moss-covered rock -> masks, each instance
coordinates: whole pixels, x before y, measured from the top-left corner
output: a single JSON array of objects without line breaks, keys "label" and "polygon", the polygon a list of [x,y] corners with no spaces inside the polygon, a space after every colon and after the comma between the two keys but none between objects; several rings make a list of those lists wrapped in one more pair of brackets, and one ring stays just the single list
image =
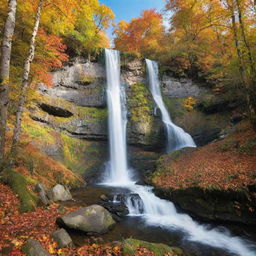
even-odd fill
[{"label": "moss-covered rock", "polygon": [[160,118],[154,115],[154,103],[151,95],[148,89],[144,84],[140,83],[136,83],[131,86],[129,86],[127,94],[127,99],[129,115],[127,131],[128,133],[128,143],[130,144],[143,146],[147,148],[153,148],[155,149],[163,147],[163,133],[164,135],[162,123]]},{"label": "moss-covered rock", "polygon": [[14,170],[9,168],[10,169],[6,169],[4,175],[7,182],[15,193],[17,194],[20,200],[20,211],[22,212],[26,212],[34,210],[37,204],[38,200],[38,199],[35,194],[31,192],[28,188],[28,183],[26,177]]},{"label": "moss-covered rock", "polygon": [[151,243],[144,241],[143,241],[130,238],[123,241],[123,254],[126,255],[135,255],[136,250],[140,248],[145,248],[151,251],[157,256],[162,256],[166,254],[176,256],[182,256],[184,255],[181,249],[167,246],[167,245],[160,243]]},{"label": "moss-covered rock", "polygon": [[81,107],[74,104],[61,98],[53,98],[46,96],[42,96],[32,104],[30,108],[30,114],[31,118],[35,120],[48,125],[55,129],[61,130],[71,135],[79,138],[95,140],[106,140],[107,134],[107,109],[105,108]]},{"label": "moss-covered rock", "polygon": [[[32,120],[28,117],[26,121],[23,125],[24,132],[25,132],[29,135],[31,143],[36,146],[38,150],[57,161],[61,162],[63,164],[69,169],[78,174],[82,176],[87,175],[89,179],[93,179],[98,176],[100,176],[101,167],[107,158],[107,144],[103,142],[85,140],[72,137],[67,134],[63,132],[57,131],[50,127],[39,122]],[[58,183],[65,184],[63,180],[63,176],[60,169],[60,172],[54,172],[54,178]],[[29,169],[33,171],[36,167],[34,162],[31,162]]]}]

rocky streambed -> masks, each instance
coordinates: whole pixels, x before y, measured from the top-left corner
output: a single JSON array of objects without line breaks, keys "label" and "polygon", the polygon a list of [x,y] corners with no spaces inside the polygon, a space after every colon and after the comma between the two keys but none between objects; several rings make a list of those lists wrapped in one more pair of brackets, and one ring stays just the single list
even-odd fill
[{"label": "rocky streambed", "polygon": [[[187,236],[183,231],[176,229],[168,230],[161,227],[146,225],[141,217],[132,217],[127,215],[127,211],[122,203],[123,197],[128,191],[125,189],[113,188],[101,186],[88,186],[83,188],[79,188],[71,191],[74,200],[60,203],[63,205],[71,207],[76,206],[83,207],[95,204],[102,205],[111,212],[113,218],[116,222],[116,224],[110,231],[103,234],[85,234],[85,233],[70,229],[67,230],[76,246],[81,246],[87,243],[104,243],[108,242],[121,241],[125,239],[132,238],[146,241],[154,243],[163,243],[172,247],[176,247],[180,248],[184,251],[184,255],[191,256],[229,256],[233,255],[225,251],[198,243],[187,240]],[[235,225],[229,225],[220,223],[207,224],[209,229],[214,228],[222,232],[227,232],[227,228],[232,231],[232,235],[236,235],[252,241],[256,241],[256,237],[255,230],[249,226]],[[202,225],[204,223],[198,220]],[[114,200],[115,203],[111,202]]]}]

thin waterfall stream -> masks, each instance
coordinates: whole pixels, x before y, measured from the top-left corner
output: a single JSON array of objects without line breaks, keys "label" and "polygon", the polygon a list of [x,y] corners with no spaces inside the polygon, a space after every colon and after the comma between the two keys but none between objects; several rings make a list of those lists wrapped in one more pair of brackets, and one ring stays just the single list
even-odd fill
[{"label": "thin waterfall stream", "polygon": [[164,123],[167,135],[167,152],[171,152],[177,150],[187,147],[196,147],[196,145],[192,138],[188,133],[184,132],[184,130],[173,123],[167,110],[162,97],[160,88],[160,84],[158,76],[158,66],[157,62],[147,59],[146,60],[147,68],[148,72],[150,89],[151,92],[153,97],[156,104],[160,110],[163,123]]},{"label": "thin waterfall stream", "polygon": [[[187,241],[191,241],[226,250],[232,255],[249,256],[256,256],[255,249],[251,243],[238,237],[232,236],[227,232],[221,232],[216,229],[210,229],[204,225],[200,225],[189,216],[190,215],[178,213],[173,203],[169,201],[161,199],[152,193],[153,187],[147,186],[137,185],[135,180],[133,180],[132,171],[128,168],[127,157],[126,132],[126,125],[127,121],[126,117],[125,92],[122,87],[120,79],[120,57],[118,51],[105,49],[107,80],[107,95],[109,114],[110,159],[102,185],[113,187],[119,187],[129,191],[126,195],[126,205],[129,210],[129,216],[133,216],[140,217],[148,225],[154,227],[158,226],[166,230],[180,230],[183,234],[183,239]],[[147,60],[151,89],[155,102],[161,110],[163,121],[167,128],[169,138],[168,142],[169,150],[173,151],[185,147],[196,147],[190,135],[186,133],[180,128],[172,123],[167,110],[164,105],[161,95],[158,78],[158,73],[157,66],[154,62]]]}]

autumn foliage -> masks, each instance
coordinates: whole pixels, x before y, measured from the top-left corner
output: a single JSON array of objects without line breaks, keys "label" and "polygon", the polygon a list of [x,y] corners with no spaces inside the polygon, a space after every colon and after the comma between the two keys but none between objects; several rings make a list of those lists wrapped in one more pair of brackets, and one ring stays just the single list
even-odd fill
[{"label": "autumn foliage", "polygon": [[153,182],[158,186],[165,188],[181,189],[189,187],[200,187],[204,189],[237,190],[250,185],[255,184],[256,180],[255,170],[256,156],[256,136],[254,132],[251,128],[248,128],[248,124],[242,124],[232,135],[222,140],[183,154],[176,153],[168,155],[162,157],[159,163],[159,168],[153,177]]},{"label": "autumn foliage", "polygon": [[116,27],[114,31],[116,36],[115,41],[115,47],[120,50],[136,54],[138,56],[142,55],[149,56],[151,52],[155,53],[161,50],[164,32],[164,28],[162,24],[163,20],[162,15],[153,9],[148,10],[144,10],[140,17],[132,19],[130,23],[124,21],[120,21]]},{"label": "autumn foliage", "polygon": [[115,47],[120,50],[136,54],[136,55],[157,60],[161,63],[165,70],[170,71],[180,77],[189,76],[204,82],[216,92],[225,94],[234,99],[235,95],[239,94],[239,101],[247,103],[247,112],[256,131],[256,97],[255,93],[256,75],[256,67],[255,63],[256,49],[255,44],[256,40],[255,25],[256,19],[255,2],[250,0],[225,0],[221,1],[215,0],[167,0],[164,15],[169,22],[169,28],[163,28],[163,16],[155,10],[146,10],[137,18],[133,18],[130,22],[120,21],[115,30]]}]

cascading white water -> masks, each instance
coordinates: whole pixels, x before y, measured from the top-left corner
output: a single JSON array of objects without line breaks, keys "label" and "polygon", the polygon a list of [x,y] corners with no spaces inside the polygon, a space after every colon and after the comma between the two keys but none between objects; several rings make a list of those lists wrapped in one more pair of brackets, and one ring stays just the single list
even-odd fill
[{"label": "cascading white water", "polygon": [[[119,51],[107,50],[105,52],[106,61],[107,79],[108,86],[107,95],[109,114],[110,157],[110,166],[107,177],[103,183],[112,186],[117,186],[129,189],[131,194],[127,196],[126,204],[129,210],[130,216],[141,216],[147,224],[158,226],[168,229],[179,229],[186,234],[186,239],[208,245],[225,249],[237,255],[244,256],[256,256],[248,243],[237,237],[233,237],[226,233],[222,233],[213,229],[209,230],[206,226],[200,225],[192,219],[189,215],[177,213],[176,209],[173,203],[159,198],[153,194],[151,187],[138,185],[131,179],[131,170],[128,169],[127,161],[126,138],[126,122],[125,97],[122,96],[122,92],[120,79]],[[116,203],[116,196],[114,199]]]},{"label": "cascading white water", "polygon": [[110,161],[108,167],[107,174],[105,178],[104,183],[115,185],[128,185],[131,181],[129,175],[127,163],[126,136],[126,117],[125,98],[122,94],[122,90],[120,78],[120,56],[119,51],[107,49],[105,51],[106,68],[107,80],[107,98],[109,114],[108,117],[109,132],[110,146]]},{"label": "cascading white water", "polygon": [[189,215],[178,213],[173,203],[169,201],[158,198],[152,191],[153,188],[148,186],[133,185],[129,187],[133,194],[137,193],[140,198],[132,196],[127,198],[127,205],[129,210],[130,216],[141,216],[145,221],[149,225],[161,227],[168,230],[178,229],[182,231],[185,239],[229,251],[230,253],[241,256],[256,256],[255,246],[244,240],[238,237],[231,236],[229,231],[221,232],[216,229],[209,229],[206,225],[201,225],[194,221]]},{"label": "cascading white water", "polygon": [[174,124],[171,119],[169,114],[163,101],[162,94],[161,96],[160,84],[158,76],[158,66],[157,62],[150,60],[146,59],[147,68],[148,72],[150,89],[155,102],[157,105],[161,112],[162,120],[165,126],[167,134],[167,152],[175,151],[176,150],[187,147],[196,147],[196,145],[193,140],[192,137],[181,128]]}]

